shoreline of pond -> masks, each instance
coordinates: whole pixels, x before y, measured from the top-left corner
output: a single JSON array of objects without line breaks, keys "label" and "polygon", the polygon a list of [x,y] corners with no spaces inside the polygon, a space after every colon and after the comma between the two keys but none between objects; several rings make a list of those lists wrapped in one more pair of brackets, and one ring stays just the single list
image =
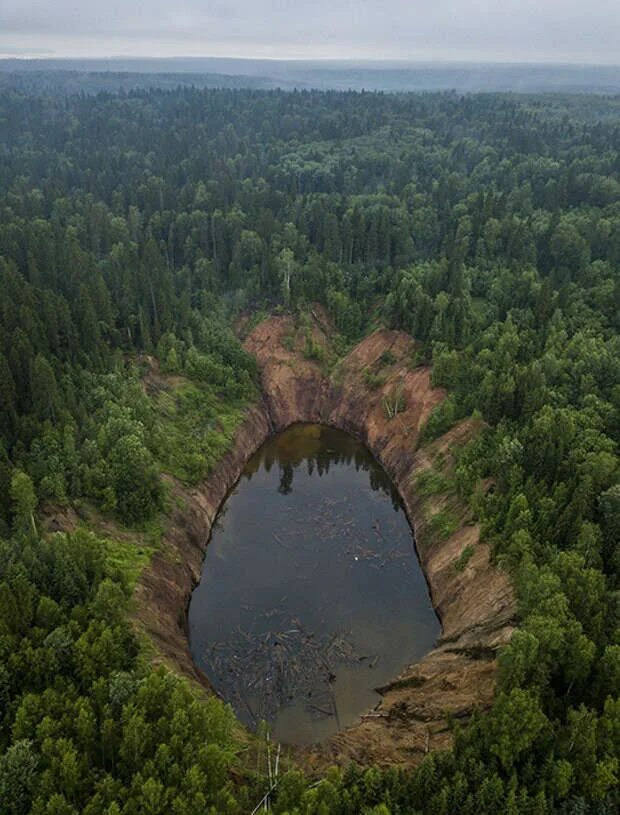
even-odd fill
[{"label": "shoreline of pond", "polygon": [[[513,592],[507,576],[491,564],[488,546],[479,542],[479,531],[467,509],[452,496],[423,496],[414,487],[419,474],[438,465],[450,467],[451,448],[464,443],[480,429],[475,422],[462,422],[431,444],[418,448],[419,435],[433,407],[445,398],[444,392],[431,386],[430,368],[411,365],[415,342],[403,332],[380,330],[365,339],[327,373],[321,363],[304,356],[305,332],[296,337],[293,317],[270,317],[252,330],[245,342],[246,349],[256,356],[261,374],[262,400],[247,409],[232,446],[205,482],[192,490],[169,478],[173,507],[162,547],[144,573],[135,591],[136,622],[154,644],[155,658],[210,689],[207,679],[192,661],[187,638],[187,612],[192,591],[200,579],[205,549],[219,508],[251,456],[267,438],[297,422],[312,422],[338,428],[361,440],[386,471],[399,492],[415,537],[417,551],[443,631],[438,646],[382,689],[383,699],[358,724],[339,732],[323,743],[295,751],[310,770],[353,760],[363,764],[412,764],[422,759],[429,750],[447,748],[451,742],[450,719],[467,719],[473,711],[490,705],[495,685],[495,654],[513,633],[516,610]],[[439,541],[431,517],[450,506],[459,521],[449,538]],[[387,417],[383,400],[398,386],[406,407],[394,420]],[[328,323],[320,314],[312,327],[314,343],[329,346],[330,336]],[[383,385],[373,390],[363,372],[382,366]],[[463,570],[455,568],[465,549],[473,552]]]}]

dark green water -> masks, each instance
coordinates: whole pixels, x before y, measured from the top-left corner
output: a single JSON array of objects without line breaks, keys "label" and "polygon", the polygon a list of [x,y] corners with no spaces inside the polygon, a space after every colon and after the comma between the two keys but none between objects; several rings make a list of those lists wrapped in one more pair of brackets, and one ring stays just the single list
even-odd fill
[{"label": "dark green water", "polygon": [[189,611],[190,645],[194,659],[244,723],[253,726],[263,718],[271,724],[274,738],[287,743],[305,744],[317,741],[354,722],[380,700],[375,688],[388,682],[432,648],[440,629],[415,551],[412,534],[397,493],[383,469],[360,442],[343,432],[316,425],[296,425],[266,442],[250,461],[219,513],[206,554],[201,581],[193,594]]}]

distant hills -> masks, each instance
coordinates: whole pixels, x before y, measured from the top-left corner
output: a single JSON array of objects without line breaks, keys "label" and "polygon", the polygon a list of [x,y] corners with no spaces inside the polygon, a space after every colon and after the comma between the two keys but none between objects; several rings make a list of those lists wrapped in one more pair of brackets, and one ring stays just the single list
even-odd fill
[{"label": "distant hills", "polygon": [[92,92],[155,87],[167,88],[188,85],[200,87],[274,89],[368,90],[393,92],[454,90],[458,92],[583,93],[620,94],[620,66],[530,64],[365,62],[357,61],[306,61],[217,58],[112,58],[105,59],[0,59],[0,87],[68,92],[79,91]]}]

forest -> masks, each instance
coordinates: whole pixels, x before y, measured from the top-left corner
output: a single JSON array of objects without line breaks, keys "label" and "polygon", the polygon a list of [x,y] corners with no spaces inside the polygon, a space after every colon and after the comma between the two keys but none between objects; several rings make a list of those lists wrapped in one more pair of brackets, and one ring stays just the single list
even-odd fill
[{"label": "forest", "polygon": [[[234,815],[251,812],[268,789],[264,757],[248,746],[230,709],[164,668],[156,668],[130,621],[131,591],[157,537],[171,500],[163,473],[190,484],[200,481],[227,448],[246,406],[258,397],[257,369],[232,329],[236,317],[305,312],[315,302],[327,308],[345,350],[379,324],[408,331],[418,342],[414,365],[432,364],[434,381],[450,395],[433,413],[423,433],[430,440],[467,415],[484,419],[484,431],[458,455],[455,488],[472,507],[499,566],[509,572],[519,599],[518,629],[500,654],[498,687],[493,706],[454,726],[454,749],[428,755],[417,768],[336,767],[319,779],[290,763],[271,799],[278,815],[552,815],[613,815],[620,805],[620,255],[620,98],[599,96],[279,91],[181,88],[68,94],[0,87],[0,815]],[[51,534],[44,523],[50,506],[95,513],[146,541],[140,555],[87,527]],[[173,411],[153,401],[140,385],[143,368],[152,359],[187,382]]]}]

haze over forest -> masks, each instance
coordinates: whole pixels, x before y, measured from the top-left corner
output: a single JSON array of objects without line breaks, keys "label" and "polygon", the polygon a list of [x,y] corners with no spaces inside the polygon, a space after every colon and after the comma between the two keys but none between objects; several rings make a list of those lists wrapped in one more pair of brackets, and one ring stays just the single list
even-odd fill
[{"label": "haze over forest", "polygon": [[614,94],[620,92],[620,66],[487,63],[467,62],[459,63],[345,60],[284,60],[217,58],[127,58],[62,59],[0,59],[0,85],[21,88],[45,86],[49,89],[90,91],[179,86],[273,89],[296,89],[406,91],[513,92],[530,93],[547,92]]}]

